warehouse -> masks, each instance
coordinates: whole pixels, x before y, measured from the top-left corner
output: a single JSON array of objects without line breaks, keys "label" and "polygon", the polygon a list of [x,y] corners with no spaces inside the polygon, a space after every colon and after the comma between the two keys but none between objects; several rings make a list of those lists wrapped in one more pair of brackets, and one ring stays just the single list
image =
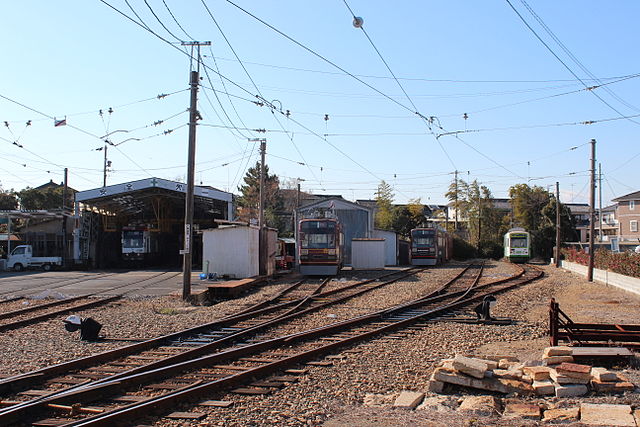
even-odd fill
[{"label": "warehouse", "polygon": [[[166,267],[180,267],[182,258],[179,251],[183,248],[186,184],[155,177],[78,192],[75,199],[77,217],[73,246],[75,263],[94,268],[129,268],[161,266]],[[216,219],[229,220],[233,215],[233,203],[232,194],[207,186],[196,186],[194,192],[194,231],[213,227]],[[192,252],[194,261],[197,265],[202,258],[202,237],[196,231],[193,235]]]}]

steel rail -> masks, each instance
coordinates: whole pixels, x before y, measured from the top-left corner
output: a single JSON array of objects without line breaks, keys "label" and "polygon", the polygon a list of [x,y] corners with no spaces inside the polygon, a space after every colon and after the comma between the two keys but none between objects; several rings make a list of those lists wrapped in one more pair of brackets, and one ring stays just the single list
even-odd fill
[{"label": "steel rail", "polygon": [[[27,409],[33,409],[40,405],[47,403],[56,402],[56,404],[72,401],[77,397],[79,393],[84,393],[101,395],[107,391],[114,392],[127,384],[131,385],[132,381],[138,381],[155,377],[160,373],[165,373],[183,370],[190,366],[192,367],[199,363],[212,363],[215,361],[220,361],[233,355],[240,355],[255,351],[266,345],[270,345],[286,343],[289,340],[296,340],[306,335],[310,336],[317,333],[321,329],[309,331],[305,333],[295,334],[285,337],[273,339],[262,343],[250,345],[239,349],[231,350],[210,356],[206,356],[195,360],[186,361],[167,367],[157,369],[153,371],[148,371],[116,379],[112,377],[101,384],[92,383],[78,390],[62,393],[57,396],[49,397],[22,407],[15,407],[9,408],[0,417],[6,420],[18,413],[23,413]],[[368,320],[374,320],[383,315],[385,310],[366,316],[357,318],[351,321],[351,324],[365,322]],[[344,328],[345,322],[333,325],[327,328]],[[472,288],[477,284],[480,274],[468,288]],[[434,291],[433,296],[440,291]],[[400,279],[393,279],[394,282]],[[25,406],[30,407],[25,409]]]},{"label": "steel rail", "polygon": [[[112,302],[121,298],[129,292],[109,297],[102,298],[83,304],[76,305],[45,313],[27,318],[4,324],[0,324],[0,332],[9,330],[40,322],[61,315],[67,314],[74,311],[84,310],[97,307]],[[101,291],[43,304],[27,308],[6,313],[0,314],[0,320],[9,317],[14,317],[32,312],[70,303],[83,299],[87,299],[105,292]],[[110,291],[137,284],[145,281],[152,280],[169,272],[164,272],[154,276],[125,284],[108,289]],[[177,273],[165,281],[167,280],[181,273]],[[149,286],[157,282],[152,282]]]},{"label": "steel rail", "polygon": [[[5,394],[19,391],[50,378],[73,370],[85,368],[100,363],[105,363],[132,354],[158,347],[185,336],[193,335],[212,328],[230,326],[244,320],[252,318],[260,314],[268,314],[279,309],[295,306],[300,304],[305,298],[300,299],[263,308],[255,312],[228,316],[210,323],[127,346],[117,349],[55,365],[0,380],[0,393]],[[218,349],[245,335],[250,334],[286,321],[296,317],[296,312],[268,321],[240,332],[230,334],[224,338],[205,345],[156,362],[152,362],[107,378],[108,379],[135,373],[195,357]],[[414,274],[422,269],[411,268],[394,272],[315,295],[315,298],[321,298],[365,284],[370,283],[380,278],[400,274]],[[336,301],[340,302],[385,285],[389,283],[384,283],[373,287],[367,288],[360,292],[322,304],[311,310],[303,310],[297,315],[303,315],[330,305]]]}]

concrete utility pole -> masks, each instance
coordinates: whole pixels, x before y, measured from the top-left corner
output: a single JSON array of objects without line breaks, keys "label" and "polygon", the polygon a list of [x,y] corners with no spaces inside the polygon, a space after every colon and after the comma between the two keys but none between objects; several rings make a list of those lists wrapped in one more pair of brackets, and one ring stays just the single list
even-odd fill
[{"label": "concrete utility pole", "polygon": [[106,187],[107,179],[107,169],[108,165],[107,152],[107,148],[108,146],[106,140],[105,142],[104,149],[104,153],[103,172],[103,188]]},{"label": "concrete utility pole", "polygon": [[559,182],[556,182],[556,245],[555,243],[556,248],[555,255],[554,253],[555,259],[555,264],[556,268],[560,268],[560,253],[561,219],[560,209],[559,190]]},{"label": "concrete utility pole", "polygon": [[458,231],[458,173],[457,169],[454,173],[454,186],[455,191],[454,206],[455,212],[454,227],[454,231]]},{"label": "concrete utility pole", "polygon": [[589,243],[589,252],[588,277],[588,281],[593,282],[593,277],[594,260],[595,256],[594,252],[595,210],[595,172],[596,150],[596,140],[591,138],[591,166],[590,189],[590,210]]},{"label": "concrete utility pole", "polygon": [[603,241],[602,215],[603,217],[602,210],[602,180],[601,163],[598,163],[598,190],[599,194],[598,198],[599,202],[599,212],[598,216],[599,220],[599,242]]},{"label": "concrete utility pole", "polygon": [[265,165],[266,143],[266,139],[260,139],[260,147],[261,159],[260,174],[259,205],[259,275],[267,275],[267,242],[264,216],[266,192],[265,183]]},{"label": "concrete utility pole", "polygon": [[62,198],[62,263],[63,267],[66,267],[67,255],[67,227],[66,204],[66,200],[68,188],[68,168],[64,168],[64,184]]},{"label": "concrete utility pole", "polygon": [[[195,169],[196,135],[197,122],[199,115],[197,108],[197,96],[199,80],[200,54],[200,46],[204,45],[208,46],[212,42],[201,42],[194,41],[190,42],[183,42],[182,46],[192,46],[191,57],[193,61],[193,47],[197,47],[197,55],[196,59],[197,65],[195,72],[192,68],[190,75],[190,97],[188,147],[187,186],[186,190],[185,205],[184,246],[180,252],[183,256],[183,285],[182,300],[188,300],[191,294],[192,252],[193,218],[194,214],[194,191]],[[193,68],[193,62],[190,67]]]}]

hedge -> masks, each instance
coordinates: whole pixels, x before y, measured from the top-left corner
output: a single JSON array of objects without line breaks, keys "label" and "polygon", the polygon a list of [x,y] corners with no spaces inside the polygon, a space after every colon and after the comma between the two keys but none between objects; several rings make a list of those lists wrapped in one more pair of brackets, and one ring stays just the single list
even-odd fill
[{"label": "hedge", "polygon": [[[597,249],[595,252],[594,263],[594,267],[600,269],[610,271],[628,276],[640,278],[640,255],[632,252],[627,252],[615,253],[605,249]],[[583,251],[572,248],[563,248],[562,253],[566,260],[583,265],[588,265],[589,259],[589,255]]]}]

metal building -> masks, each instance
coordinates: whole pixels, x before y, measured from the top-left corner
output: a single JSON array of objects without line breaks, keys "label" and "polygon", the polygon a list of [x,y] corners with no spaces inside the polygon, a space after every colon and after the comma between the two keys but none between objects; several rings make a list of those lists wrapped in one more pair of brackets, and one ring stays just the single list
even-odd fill
[{"label": "metal building", "polygon": [[[74,196],[78,218],[74,232],[73,252],[76,263],[98,268],[149,266],[178,267],[183,262],[179,251],[183,248],[186,184],[154,177],[80,192]],[[233,214],[233,203],[232,194],[207,186],[194,186],[194,230],[213,227],[216,219],[230,220]],[[201,235],[193,233],[192,252],[194,263],[200,263],[202,246]]]},{"label": "metal building", "polygon": [[[357,238],[371,238],[374,227],[374,221],[373,212],[371,208],[354,203],[338,197],[332,197],[302,206],[296,209],[296,224],[300,219],[311,218],[323,218],[327,217],[336,218],[342,225],[344,236],[344,265],[351,265],[352,243],[352,239]],[[297,226],[296,228],[296,241],[297,239]]]}]

